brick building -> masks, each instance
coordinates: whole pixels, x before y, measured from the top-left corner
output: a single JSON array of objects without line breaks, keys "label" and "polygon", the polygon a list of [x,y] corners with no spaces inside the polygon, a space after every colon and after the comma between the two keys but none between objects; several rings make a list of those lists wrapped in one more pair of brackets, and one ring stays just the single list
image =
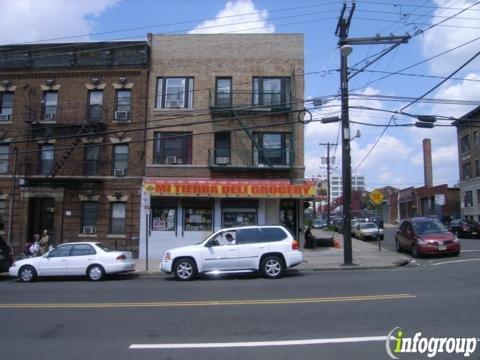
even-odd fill
[{"label": "brick building", "polygon": [[304,89],[303,36],[294,34],[270,34],[222,35],[158,35],[151,37],[151,63],[148,90],[148,117],[151,122],[147,132],[145,177],[141,213],[140,256],[144,257],[148,246],[150,256],[159,257],[170,247],[197,243],[212,231],[223,227],[253,224],[284,224],[295,236],[300,237],[303,226],[303,198],[312,198],[315,193],[315,185],[304,181],[303,153],[304,149],[303,126],[298,120],[299,110],[303,109]]},{"label": "brick building", "polygon": [[84,240],[101,240],[119,248],[136,250],[138,245],[140,192],[144,170],[144,131],[146,118],[148,42],[136,41],[0,46],[0,208],[2,212],[0,234],[11,241],[16,253],[20,252],[24,243],[32,239],[33,234],[45,230],[49,232],[51,241],[55,243]]}]

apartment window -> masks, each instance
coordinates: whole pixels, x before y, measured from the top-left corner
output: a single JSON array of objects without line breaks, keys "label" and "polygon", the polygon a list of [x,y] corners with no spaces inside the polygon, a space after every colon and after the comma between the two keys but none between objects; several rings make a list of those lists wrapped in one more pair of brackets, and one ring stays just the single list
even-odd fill
[{"label": "apartment window", "polygon": [[462,154],[464,154],[470,152],[470,136],[468,135],[461,137],[461,148]]},{"label": "apartment window", "polygon": [[480,160],[475,160],[475,177],[480,177]]},{"label": "apartment window", "polygon": [[478,131],[474,131],[473,134],[473,143],[475,151],[480,149],[480,133]]},{"label": "apartment window", "polygon": [[223,132],[219,133],[215,133],[215,150],[214,148],[215,156],[215,164],[220,165],[226,165],[230,164],[231,156],[231,137],[230,132]]},{"label": "apartment window", "polygon": [[192,164],[192,133],[170,133],[155,133],[155,163],[160,164]]},{"label": "apartment window", "polygon": [[0,174],[4,174],[8,173],[8,169],[9,151],[9,145],[0,144]]},{"label": "apartment window", "polygon": [[98,175],[99,165],[100,150],[100,146],[95,144],[87,144],[84,150],[84,157],[85,161],[84,168],[84,174],[88,176],[93,176]]},{"label": "apartment window", "polygon": [[0,232],[4,232],[5,231],[6,215],[6,201],[4,200],[0,200]]},{"label": "apartment window", "polygon": [[256,164],[279,165],[285,165],[289,164],[289,155],[288,151],[290,146],[289,141],[290,141],[289,134],[281,133],[258,133],[253,135],[260,146],[261,152],[254,146],[255,162]]},{"label": "apartment window", "polygon": [[464,207],[472,207],[473,205],[473,200],[472,191],[466,191],[464,197]]},{"label": "apartment window", "polygon": [[230,107],[232,104],[232,79],[223,77],[224,78],[216,78],[215,104],[215,106],[224,107]]},{"label": "apartment window", "polygon": [[10,92],[4,92],[0,93],[0,121],[6,121],[11,120],[11,118],[13,111],[13,100],[14,94]]},{"label": "apartment window", "polygon": [[53,168],[54,162],[54,146],[50,144],[43,144],[45,145],[40,145],[39,152],[39,175],[49,175],[51,172]]},{"label": "apartment window", "polygon": [[122,171],[123,169],[123,174],[121,175],[127,175],[128,165],[128,145],[126,144],[121,144],[119,145],[114,145],[113,152],[113,163],[114,175],[118,175],[117,171]]},{"label": "apartment window", "polygon": [[157,78],[157,87],[156,108],[193,108],[193,86],[194,82],[192,77],[170,77],[166,78]]},{"label": "apartment window", "polygon": [[89,95],[88,116],[88,120],[93,121],[98,121],[102,120],[103,106],[103,91],[101,90],[91,90],[93,91],[89,91]]},{"label": "apartment window", "polygon": [[92,201],[83,201],[82,204],[82,208],[81,227],[82,225],[81,233],[95,233],[96,231],[95,229],[97,224],[98,212],[98,202]]},{"label": "apartment window", "polygon": [[253,105],[263,106],[280,105],[286,108],[290,108],[290,104],[291,98],[290,93],[291,91],[290,78],[286,77],[253,77]]},{"label": "apartment window", "polygon": [[480,189],[477,189],[476,194],[477,192],[477,206],[480,207]]},{"label": "apartment window", "polygon": [[126,218],[126,202],[112,202],[110,206],[110,234],[125,234],[126,230],[125,220]]},{"label": "apartment window", "polygon": [[467,163],[462,165],[463,179],[464,180],[470,179],[472,177],[471,168],[471,164],[469,163]]},{"label": "apartment window", "polygon": [[131,104],[131,90],[126,89],[128,90],[117,90],[116,94],[116,98],[115,119],[118,120],[125,120],[130,118]]},{"label": "apartment window", "polygon": [[55,120],[56,115],[57,111],[58,101],[58,92],[56,91],[49,91],[43,93],[42,104],[42,119],[45,120]]}]

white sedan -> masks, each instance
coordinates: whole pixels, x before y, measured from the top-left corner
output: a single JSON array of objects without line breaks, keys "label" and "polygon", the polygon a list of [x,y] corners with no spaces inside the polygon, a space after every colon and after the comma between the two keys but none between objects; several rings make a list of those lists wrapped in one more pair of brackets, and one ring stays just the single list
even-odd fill
[{"label": "white sedan", "polygon": [[132,257],[132,253],[128,251],[117,251],[104,244],[96,242],[76,242],[74,243],[65,243],[58,246],[42,256],[23,259],[14,262],[9,271],[10,276],[17,277],[23,282],[30,282],[34,280],[38,277],[49,276],[86,276],[92,281],[98,281],[103,279],[106,274],[111,274],[135,271],[135,262]]}]

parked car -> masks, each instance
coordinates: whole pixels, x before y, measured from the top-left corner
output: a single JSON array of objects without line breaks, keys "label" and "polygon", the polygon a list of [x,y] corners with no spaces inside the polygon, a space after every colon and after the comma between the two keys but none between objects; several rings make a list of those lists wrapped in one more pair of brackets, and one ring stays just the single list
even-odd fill
[{"label": "parked car", "polygon": [[13,259],[11,250],[9,246],[3,239],[4,238],[0,238],[0,273],[2,272],[6,272],[10,269],[9,268],[13,262]]},{"label": "parked car", "polygon": [[327,221],[323,219],[314,219],[312,222],[312,228],[317,229],[322,229],[326,227],[327,225]]},{"label": "parked car", "polygon": [[355,218],[351,220],[351,235],[354,236],[355,234],[355,229],[357,225],[361,223],[365,223],[367,221],[363,218]]},{"label": "parked car", "polygon": [[191,280],[198,274],[260,271],[264,277],[272,279],[281,277],[285,269],[303,263],[303,255],[299,248],[299,243],[292,236],[288,230],[281,226],[247,226],[222,229],[214,233],[198,244],[176,248],[166,251],[160,265],[162,272],[173,273],[177,280]]},{"label": "parked car", "polygon": [[361,223],[362,222],[358,223],[354,229],[354,236],[359,239],[362,240],[376,240],[378,235],[381,241],[382,239],[383,241],[384,237],[383,229],[379,229],[377,225],[373,222],[369,222]]},{"label": "parked car", "polygon": [[15,261],[8,271],[11,276],[18,277],[21,282],[30,282],[34,280],[38,277],[51,276],[85,276],[92,281],[100,281],[108,274],[130,272],[135,270],[135,262],[132,257],[132,253],[128,251],[117,251],[110,247],[104,244],[96,242],[77,242],[73,243],[65,243],[60,245],[42,256],[34,257]]},{"label": "parked car", "polygon": [[397,251],[402,251],[406,250],[410,251],[415,258],[422,255],[445,254],[451,254],[458,257],[460,250],[460,243],[458,239],[455,235],[448,231],[446,227],[439,221],[435,219],[423,217],[414,218],[403,220],[396,232],[395,237],[395,243]]},{"label": "parked car", "polygon": [[479,224],[474,222],[468,222],[465,220],[459,219],[455,219],[450,222],[448,226],[448,230],[453,233],[462,238],[465,237],[479,237],[480,231]]}]

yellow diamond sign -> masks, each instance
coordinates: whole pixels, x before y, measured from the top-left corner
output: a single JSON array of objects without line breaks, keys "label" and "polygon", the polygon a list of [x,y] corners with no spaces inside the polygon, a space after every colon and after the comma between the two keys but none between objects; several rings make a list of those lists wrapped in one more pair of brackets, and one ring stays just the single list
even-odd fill
[{"label": "yellow diamond sign", "polygon": [[369,198],[374,204],[379,205],[381,204],[384,198],[384,195],[382,191],[377,189],[369,193]]}]

